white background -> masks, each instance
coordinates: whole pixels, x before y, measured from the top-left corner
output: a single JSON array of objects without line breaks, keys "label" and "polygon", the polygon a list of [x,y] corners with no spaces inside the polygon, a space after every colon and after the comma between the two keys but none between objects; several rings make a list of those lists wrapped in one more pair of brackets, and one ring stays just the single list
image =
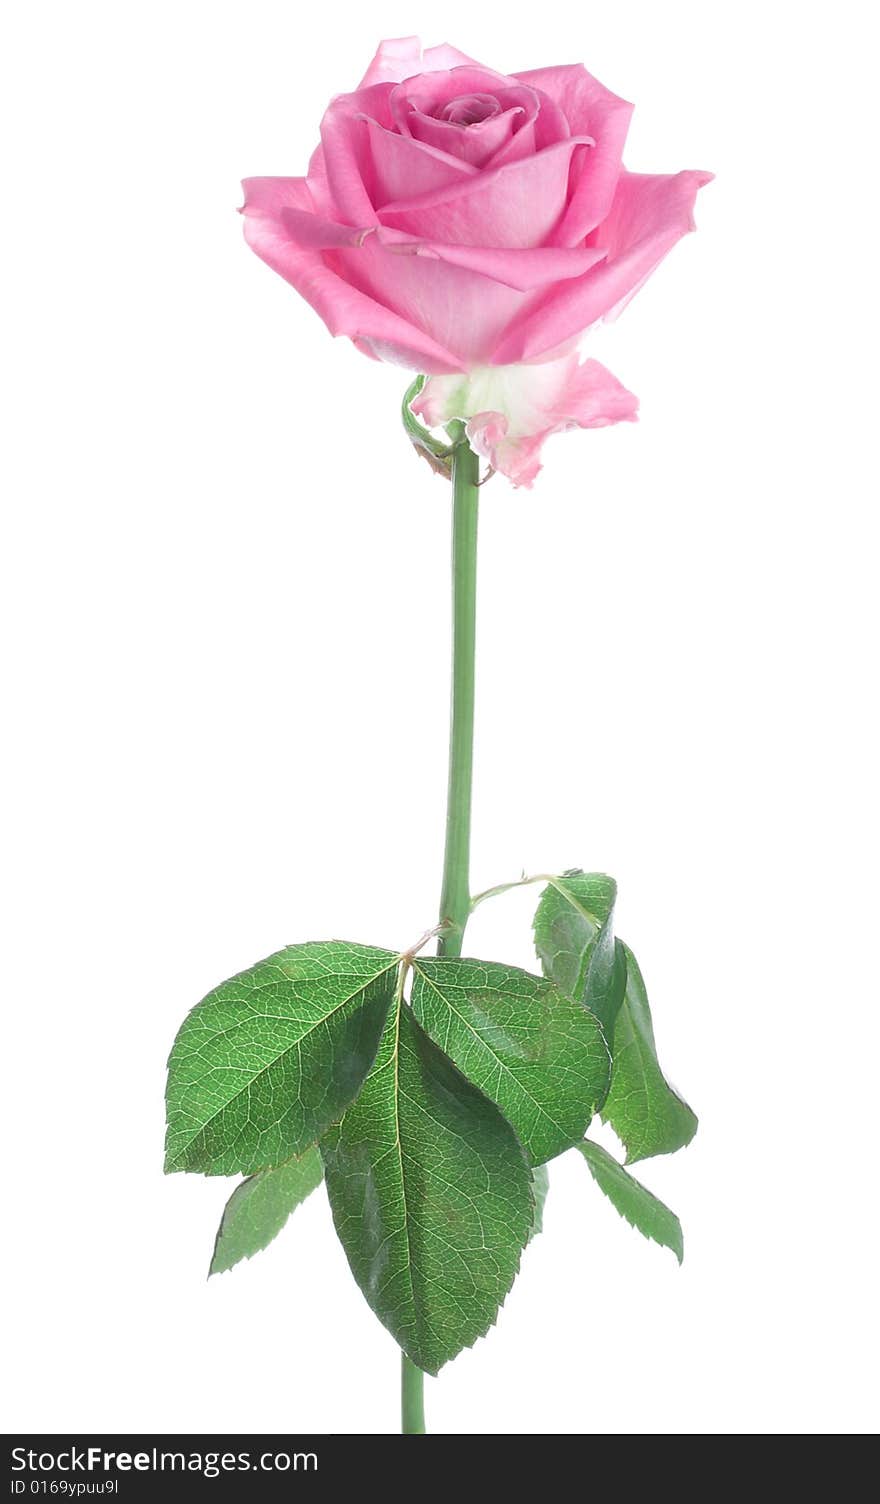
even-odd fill
[{"label": "white background", "polygon": [[[697,209],[699,227],[592,348],[643,401],[640,425],[553,439],[532,493],[495,479],[483,494],[474,887],[569,864],[611,871],[620,882],[619,927],[643,960],[664,1062],[702,1117],[693,1147],[638,1171],[683,1217],[685,1266],[620,1222],[575,1155],[554,1166],[546,1223],[493,1333],[427,1386],[434,1432],[848,1433],[874,1430],[877,1038],[875,432],[876,226],[870,223],[876,59],[865,4],[484,4],[447,0],[440,23],[405,3],[77,3],[9,7],[3,65],[6,494],[7,862],[5,994],[6,1426],[41,1431],[383,1431],[397,1428],[397,1351],[355,1288],[319,1191],[264,1256],[208,1284],[205,1270],[229,1182],[161,1174],[164,1060],[183,1013],[215,983],[289,941],[334,936],[405,946],[433,921],[438,886],[446,757],[448,497],[397,429],[404,373],[367,363],[245,249],[236,213],[241,175],[302,172],[328,97],[355,84],[380,38],[422,29],[505,71],[578,59],[637,106],[626,161],[638,170],[714,169]],[[485,907],[469,935],[471,952],[530,966],[530,893]]]}]

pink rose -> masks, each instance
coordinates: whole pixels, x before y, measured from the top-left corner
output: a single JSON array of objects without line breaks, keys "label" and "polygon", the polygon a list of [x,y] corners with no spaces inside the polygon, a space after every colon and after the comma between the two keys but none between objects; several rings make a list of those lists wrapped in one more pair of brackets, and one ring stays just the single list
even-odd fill
[{"label": "pink rose", "polygon": [[548,434],[571,426],[592,427],[636,417],[637,401],[595,360],[578,363],[577,342],[590,325],[622,308],[681,235],[692,229],[694,196],[711,174],[641,175],[624,170],[621,157],[632,108],[575,64],[503,76],[445,45],[422,51],[417,38],[383,42],[357,91],[334,98],[321,123],[321,139],[305,178],[252,178],[245,181],[245,235],[253,250],[310,301],[334,335],[348,335],[362,352],[429,375],[414,408],[431,425],[462,418],[472,445],[517,484],[530,484],[539,467],[540,446]]}]

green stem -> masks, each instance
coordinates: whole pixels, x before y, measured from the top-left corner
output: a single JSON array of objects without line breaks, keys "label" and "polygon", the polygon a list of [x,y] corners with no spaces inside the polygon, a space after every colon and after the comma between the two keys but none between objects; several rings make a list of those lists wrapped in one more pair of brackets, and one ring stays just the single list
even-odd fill
[{"label": "green stem", "polygon": [[[459,957],[470,909],[469,868],[472,785],[475,673],[476,574],[478,505],[478,460],[462,435],[457,438],[452,454],[453,508],[452,539],[452,684],[449,765],[445,850],[440,907],[441,932],[436,949],[441,957]],[[402,1354],[402,1434],[424,1434],[423,1373]]]},{"label": "green stem", "polygon": [[453,620],[451,717],[445,853],[439,918],[445,929],[438,942],[438,955],[445,957],[459,957],[470,908],[469,871],[474,713],[477,532],[478,514],[478,459],[464,439],[453,450],[452,614]]},{"label": "green stem", "polygon": [[402,1362],[402,1434],[425,1434],[424,1405],[424,1374],[403,1352],[401,1356]]}]

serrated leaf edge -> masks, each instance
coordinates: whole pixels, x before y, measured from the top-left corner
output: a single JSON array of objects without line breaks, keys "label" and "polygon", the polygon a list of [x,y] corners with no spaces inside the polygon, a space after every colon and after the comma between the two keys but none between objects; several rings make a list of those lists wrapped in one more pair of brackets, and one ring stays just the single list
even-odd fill
[{"label": "serrated leaf edge", "polygon": [[[184,1153],[198,1137],[224,1112],[228,1111],[231,1104],[246,1090],[250,1090],[254,1082],[275,1066],[282,1057],[295,1047],[288,1046],[262,1067],[243,1090],[231,1098],[207,1119],[192,1136],[184,1147]],[[167,1104],[170,1087],[170,1071],[175,1049],[182,1033],[193,1013],[206,1002],[217,990],[254,968],[251,967],[226,979],[215,987],[188,1011],[175,1036],[166,1065],[167,1077],[165,1099]],[[373,975],[365,979],[358,990],[363,992],[387,972],[399,966],[404,958],[401,954],[385,951],[393,959]],[[163,1168],[164,1174],[181,1173],[198,1173],[210,1176],[216,1173],[212,1169],[192,1171],[174,1162],[166,1149],[166,1154]],[[296,1042],[298,1047],[306,1037],[348,1005],[357,994],[352,993],[316,1024],[307,1030]],[[268,1169],[277,1168],[277,1165],[267,1164],[250,1168],[245,1174],[245,1178],[249,1178]],[[337,944],[344,945],[356,943],[334,940],[327,942],[316,941],[304,942],[296,942],[296,946],[314,944]],[[260,965],[271,960],[271,956],[253,965]],[[166,1122],[166,1142],[170,1127],[170,1122]],[[285,950],[294,947],[281,947]],[[382,947],[369,947],[377,949]]]},{"label": "serrated leaf edge", "polygon": [[[690,1146],[696,1135],[699,1125],[699,1118],[687,1100],[669,1080],[661,1066],[652,1027],[651,1039],[654,1045],[654,1061],[662,1082],[677,1102],[689,1112],[693,1121],[689,1136],[673,1147],[642,1154],[632,1154],[625,1140],[604,1112],[605,1102],[598,1114],[602,1122],[611,1127],[626,1151],[624,1162],[624,1167],[668,1154],[676,1153]],[[629,970],[631,957],[644,986],[641,970],[633,949],[621,938],[616,936],[616,943],[623,951],[627,975],[627,986],[629,982]],[[640,1060],[644,1068],[643,1040],[639,1033],[633,1028],[633,1040]],[[613,1078],[613,1054],[612,1050],[612,1082]],[[625,991],[622,1005],[626,1002]]]},{"label": "serrated leaf edge", "polygon": [[[543,1118],[547,1120],[561,1137],[571,1146],[571,1137],[527,1087],[511,1070],[504,1060],[496,1054],[490,1043],[475,1030],[469,1020],[456,1008],[451,1000],[421,967],[418,961],[414,961],[412,967],[419,977],[437,993],[478,1043],[487,1050],[505,1076],[510,1078],[531,1102]],[[459,1073],[486,1098],[493,1104],[509,1124],[513,1128],[499,1103],[482,1091],[481,1087],[462,1071],[442,1048],[433,1041]],[[518,970],[536,982],[564,999],[566,995],[550,980],[525,971],[521,968],[511,967],[507,970]],[[611,1055],[600,1022],[596,1019],[600,1037],[604,1045],[608,1059],[608,1079],[605,1090],[605,1097],[610,1086],[611,1064]],[[479,965],[488,963],[463,958],[451,958],[442,964],[455,966],[459,961],[463,964]],[[549,1162],[545,1159],[534,1164],[527,1154],[527,1159],[532,1169]],[[558,1153],[566,1152],[564,1148],[549,1157],[554,1159]],[[599,1109],[593,1106],[591,1117]]]},{"label": "serrated leaf edge", "polygon": [[[683,1264],[684,1250],[684,1238],[680,1220],[675,1212],[663,1202],[640,1181],[628,1173],[623,1165],[609,1154],[609,1158],[618,1169],[624,1171],[637,1187],[667,1212],[674,1220],[678,1228],[680,1245],[680,1249],[664,1243],[646,1231],[615,1203],[599,1182],[594,1172],[592,1164],[583,1144],[576,1147],[587,1165],[594,1183],[621,1218],[647,1241],[653,1241],[658,1247],[667,1248],[676,1256],[679,1266]],[[584,1144],[591,1148],[603,1150],[603,1146],[592,1140],[585,1140]]]},{"label": "serrated leaf edge", "polygon": [[251,1253],[245,1253],[232,1263],[219,1270],[213,1268],[224,1227],[227,1212],[234,1197],[251,1181],[274,1170],[282,1169],[294,1159],[300,1160],[314,1149],[320,1154],[316,1143],[300,1154],[291,1156],[277,1165],[267,1166],[243,1178],[230,1194],[224,1206],[215,1236],[211,1259],[207,1279],[231,1272],[242,1262],[249,1261],[268,1248],[285,1229],[294,1212],[314,1193],[323,1182],[323,1161],[321,1161],[322,1177],[311,1190],[291,1207],[283,1223],[267,1241]]},{"label": "serrated leaf edge", "polygon": [[[422,1366],[410,1350],[396,1339],[381,1319],[377,1318],[399,1348],[414,1364],[431,1377],[436,1377],[445,1366],[486,1338],[493,1329],[521,1271],[523,1253],[532,1239],[531,1231],[524,1244],[519,1248],[510,1282],[493,1315],[482,1330],[478,1331],[470,1341],[462,1345],[452,1356],[436,1366]],[[529,1200],[530,1227],[534,1219],[535,1199],[532,1182],[533,1168],[515,1130],[496,1104],[463,1074],[447,1054],[426,1035],[433,1047],[441,1054],[455,1072],[500,1115],[510,1131],[518,1148],[527,1172],[527,1192]],[[397,1004],[394,1056],[395,1082],[395,1114],[396,1140],[399,1151],[400,1139],[399,1127],[397,1077],[399,1050],[399,1022],[401,1009],[409,1006],[402,994],[406,973],[412,965],[412,958],[403,954]],[[410,1285],[410,1292],[414,1307],[417,1308],[415,1292]],[[417,1028],[422,1029],[413,1013],[413,1021]],[[337,1126],[341,1128],[345,1115],[344,1113]],[[403,1182],[402,1159],[398,1152],[401,1163],[401,1181]],[[358,1098],[355,1097],[349,1107],[353,1108]],[[409,1237],[407,1233],[407,1246],[409,1251]]]}]

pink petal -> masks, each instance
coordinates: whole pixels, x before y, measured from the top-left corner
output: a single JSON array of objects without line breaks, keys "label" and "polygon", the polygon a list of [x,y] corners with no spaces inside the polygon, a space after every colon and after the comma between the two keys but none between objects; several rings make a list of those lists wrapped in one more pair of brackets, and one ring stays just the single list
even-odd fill
[{"label": "pink petal", "polygon": [[[499,91],[512,89],[524,95],[526,90],[501,74],[479,65],[469,65],[422,74],[405,80],[394,89],[390,99],[390,107],[397,129],[409,134],[409,116],[414,110],[428,116],[439,113],[444,105],[463,96],[481,94],[498,96]],[[511,103],[522,103],[522,98],[515,98]]]},{"label": "pink petal", "polygon": [[461,159],[453,158],[411,137],[394,133],[369,120],[365,123],[369,133],[374,188],[371,196],[374,207],[379,210],[387,203],[413,193],[413,185],[422,193],[434,192],[460,183],[476,174],[477,169]]},{"label": "pink petal", "polygon": [[539,246],[548,239],[562,215],[566,201],[569,171],[574,153],[592,146],[588,138],[574,137],[550,147],[538,155],[485,171],[465,184],[383,205],[381,221],[421,238],[451,243],[492,245],[506,248]]},{"label": "pink petal", "polygon": [[261,179],[245,180],[244,228],[246,240],[253,250],[313,305],[333,335],[348,335],[365,353],[425,372],[448,372],[463,369],[457,357],[415,326],[337,275],[320,251],[302,249],[292,243],[281,218],[283,208],[310,213],[314,205],[305,179]]},{"label": "pink petal", "polygon": [[399,82],[415,74],[441,70],[472,63],[472,59],[445,43],[422,51],[420,39],[416,36],[382,41],[361,83],[360,87],[382,82]]},{"label": "pink petal", "polygon": [[610,92],[579,64],[533,70],[515,75],[522,81],[552,99],[565,117],[573,134],[591,136],[595,142],[594,149],[575,164],[570,202],[565,216],[554,237],[555,244],[574,245],[599,224],[610,209],[621,168],[622,153],[633,109],[632,105]]},{"label": "pink petal", "polygon": [[390,126],[391,120],[388,109],[389,85],[380,85],[354,94],[339,96],[331,102],[321,122],[322,168],[330,198],[339,216],[351,223],[364,224],[376,222],[373,195],[376,185],[369,133],[365,117]]},{"label": "pink petal", "polygon": [[[434,254],[411,254],[392,250],[378,242],[380,231],[367,237],[359,248],[342,249],[333,254],[343,277],[378,303],[393,310],[405,323],[421,331],[431,342],[453,353],[453,361],[445,369],[456,370],[475,362],[486,361],[511,321],[533,300],[535,295],[515,290],[466,267],[454,265]],[[430,249],[445,252],[446,248],[436,244]]]},{"label": "pink petal", "polygon": [[573,427],[594,428],[637,418],[637,399],[600,363],[591,359],[579,364],[576,354],[548,363],[471,371],[465,376],[430,376],[412,409],[433,427],[457,417],[465,420],[467,436],[473,448],[517,485],[530,486],[540,468],[540,455],[543,443],[554,434]]},{"label": "pink petal", "polygon": [[698,171],[687,171],[671,176],[622,173],[609,216],[591,238],[593,243],[606,249],[608,258],[575,283],[569,283],[550,294],[539,306],[522,315],[505,333],[492,359],[499,364],[534,360],[574,339],[598,319],[625,305],[681,236],[694,229],[693,209],[696,193],[713,175]]},{"label": "pink petal", "polygon": [[510,432],[510,425],[505,415],[481,413],[466,423],[467,436],[473,448],[488,460],[492,468],[508,476],[515,485],[530,487],[541,467],[540,455],[544,442],[555,434],[575,427],[589,429],[609,426],[621,421],[636,421],[639,401],[599,362],[591,359],[572,367],[567,383],[545,414],[546,425],[533,433],[518,435]]},{"label": "pink petal", "polygon": [[[534,151],[535,125],[542,103],[535,91],[485,69],[462,67],[409,80],[396,88],[390,102],[392,113],[400,131],[480,166],[516,159],[525,154],[523,149],[514,149],[514,138],[526,127],[529,132],[526,141]],[[456,104],[469,98],[494,103],[494,111],[476,123],[463,125],[455,114],[449,114]],[[561,129],[559,140],[570,133]]]},{"label": "pink petal", "polygon": [[332,217],[336,213],[327,179],[323,148],[319,143],[310,159],[306,178],[311,196],[317,210],[328,217]]},{"label": "pink petal", "polygon": [[411,133],[415,138],[476,167],[481,167],[512,140],[524,116],[523,106],[517,105],[479,123],[466,127],[414,112],[409,121]]},{"label": "pink petal", "polygon": [[408,233],[380,225],[348,226],[316,212],[308,185],[302,179],[259,179],[246,182],[246,214],[261,221],[247,236],[252,246],[297,286],[288,269],[301,270],[295,255],[312,255],[334,274],[341,273],[353,288],[412,325],[411,339],[427,341],[434,351],[434,364],[424,369],[438,369],[438,347],[449,357],[443,368],[452,370],[476,361],[486,362],[513,318],[528,305],[527,294],[567,278],[580,278],[605,252],[596,247],[495,250],[479,247],[414,240]]},{"label": "pink petal", "polygon": [[546,434],[541,434],[513,439],[507,437],[507,423],[502,415],[490,412],[477,415],[465,425],[468,441],[475,452],[487,460],[492,470],[505,475],[516,486],[530,488],[541,468],[540,454]]},{"label": "pink petal", "polygon": [[[558,141],[566,139],[570,136],[582,134],[591,137],[591,132],[579,132],[569,120],[552,96],[541,90],[540,86],[529,84],[535,90],[540,102],[540,109],[536,123],[536,148],[542,150]],[[525,75],[515,75],[522,82],[529,83]]]},{"label": "pink petal", "polygon": [[[524,121],[494,153],[484,165],[488,169],[499,167],[520,160],[525,157],[534,155],[537,150],[537,117]],[[564,139],[564,134],[558,138]]]},{"label": "pink petal", "polygon": [[[519,291],[531,291],[565,279],[581,276],[606,255],[602,249],[596,247],[562,248],[558,247],[503,250],[414,239],[406,232],[383,226],[348,226],[313,212],[278,201],[271,206],[291,242],[304,249],[331,250],[344,247],[361,249],[370,239],[371,245],[380,245],[393,256],[407,255],[436,260],[479,273],[494,282]],[[272,198],[261,185],[294,182],[299,180],[251,180],[251,201],[258,195]],[[386,269],[390,291],[400,271],[400,267],[389,261]]]},{"label": "pink petal", "polygon": [[314,205],[306,180],[300,177],[273,177],[262,176],[246,178],[241,184],[246,198],[241,212],[246,216],[259,213],[268,216],[277,216],[287,207],[302,209],[314,213]]},{"label": "pink petal", "polygon": [[606,253],[599,247],[568,248],[543,247],[519,249],[497,249],[430,241],[411,241],[404,232],[391,232],[381,227],[376,233],[380,243],[386,242],[387,235],[396,233],[402,236],[405,243],[390,247],[399,253],[411,251],[420,257],[437,258],[449,264],[475,271],[494,282],[519,291],[531,291],[561,281],[583,276]]},{"label": "pink petal", "polygon": [[277,217],[291,244],[306,250],[332,250],[344,247],[361,247],[369,235],[376,233],[376,227],[370,226],[361,228],[348,226],[306,210],[291,206],[284,206],[278,212]]}]

